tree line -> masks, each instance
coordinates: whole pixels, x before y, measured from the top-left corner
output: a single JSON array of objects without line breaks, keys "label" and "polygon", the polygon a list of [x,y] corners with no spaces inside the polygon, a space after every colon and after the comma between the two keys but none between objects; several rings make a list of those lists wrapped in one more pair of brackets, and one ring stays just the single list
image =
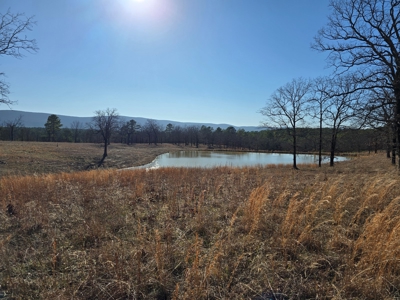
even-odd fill
[{"label": "tree line", "polygon": [[[68,127],[64,127],[57,115],[50,115],[42,128],[31,128],[23,126],[23,118],[19,117],[14,120],[4,121],[0,127],[0,140],[23,141],[89,143],[104,143],[105,138],[101,131],[108,132],[106,144],[115,143],[121,143],[129,145],[138,144],[149,144],[156,145],[166,143],[170,143],[178,145],[196,147],[206,147],[210,149],[225,149],[259,151],[273,151],[292,152],[291,138],[287,129],[278,128],[272,129],[270,128],[258,131],[247,131],[230,127],[223,129],[219,127],[215,128],[203,125],[193,126],[175,126],[169,123],[164,128],[155,120],[148,119],[145,124],[140,127],[135,120],[121,121],[116,109],[106,109],[97,113],[90,124],[85,124],[75,121]],[[380,129],[339,128],[337,132],[337,151],[342,152],[373,151],[388,148],[387,141]],[[300,152],[317,152],[321,149],[325,153],[330,151],[331,128],[323,127],[321,137],[319,128],[313,128],[299,127],[297,131],[297,147]],[[109,131],[105,129],[110,124]],[[108,123],[105,119],[111,118]]]}]

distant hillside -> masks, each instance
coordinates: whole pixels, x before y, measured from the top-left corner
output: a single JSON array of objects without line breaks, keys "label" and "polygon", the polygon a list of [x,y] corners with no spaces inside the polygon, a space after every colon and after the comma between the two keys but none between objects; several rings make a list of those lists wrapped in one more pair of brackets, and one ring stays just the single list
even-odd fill
[{"label": "distant hillside", "polygon": [[[43,127],[47,120],[47,118],[52,114],[46,113],[27,112],[15,110],[0,110],[0,125],[7,121],[12,121],[22,115],[22,121],[25,127]],[[253,126],[236,126],[228,124],[197,123],[191,122],[180,122],[168,120],[154,120],[164,128],[170,123],[175,126],[203,126],[201,125],[209,126],[215,129],[219,127],[222,129],[226,129],[227,127],[232,126],[238,129],[243,129],[246,131],[259,131],[263,129],[259,127]],[[74,121],[78,121],[84,126],[92,120],[92,117],[77,117],[73,116],[57,115],[59,117],[64,128],[69,128]],[[121,120],[126,121],[133,119],[137,122],[138,125],[144,125],[149,118],[135,117],[121,116]]]}]

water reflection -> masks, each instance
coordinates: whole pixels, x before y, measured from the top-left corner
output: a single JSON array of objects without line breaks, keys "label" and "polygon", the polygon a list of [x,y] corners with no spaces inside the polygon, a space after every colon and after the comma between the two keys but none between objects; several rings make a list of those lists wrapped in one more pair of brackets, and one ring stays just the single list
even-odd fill
[{"label": "water reflection", "polygon": [[[293,164],[293,154],[264,153],[248,152],[233,152],[211,151],[184,150],[176,152],[166,153],[159,156],[151,163],[141,167],[152,169],[163,167],[196,167],[209,168],[221,166],[240,167],[265,165],[270,164]],[[297,157],[297,164],[312,163],[318,163],[318,155],[300,154]],[[336,157],[334,161],[339,161],[348,160],[345,157]],[[323,161],[325,163],[329,162],[329,158],[325,157]]]}]

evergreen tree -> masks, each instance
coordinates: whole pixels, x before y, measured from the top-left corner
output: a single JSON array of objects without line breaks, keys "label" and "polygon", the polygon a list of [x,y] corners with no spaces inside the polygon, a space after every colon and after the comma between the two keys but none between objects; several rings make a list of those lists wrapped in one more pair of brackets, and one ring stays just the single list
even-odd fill
[{"label": "evergreen tree", "polygon": [[62,125],[60,120],[58,116],[54,114],[53,114],[49,116],[46,123],[45,124],[45,128],[48,135],[48,140],[50,141],[54,141],[56,132],[58,132],[63,125]]}]

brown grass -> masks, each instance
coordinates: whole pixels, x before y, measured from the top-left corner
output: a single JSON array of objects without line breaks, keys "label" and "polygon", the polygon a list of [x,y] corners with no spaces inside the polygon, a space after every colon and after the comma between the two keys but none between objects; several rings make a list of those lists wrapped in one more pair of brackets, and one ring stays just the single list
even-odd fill
[{"label": "brown grass", "polygon": [[[103,144],[75,143],[54,143],[32,142],[14,142],[0,141],[0,177],[6,175],[21,175],[42,174],[64,172],[73,172],[95,167],[102,158],[103,148]],[[108,152],[108,156],[102,168],[124,168],[143,165],[151,162],[156,156],[170,151],[174,151],[182,149],[182,147],[169,144],[161,144],[157,146],[144,144],[129,145],[119,144],[110,144]]]},{"label": "brown grass", "polygon": [[397,172],[381,154],[368,156],[359,156],[351,161],[340,163],[334,168],[306,165],[295,171],[288,167],[228,168],[202,169],[168,168],[156,170],[105,170],[25,176],[9,176],[0,178],[0,290],[5,291],[10,299],[249,299],[268,291],[280,292],[292,299],[395,299],[400,296],[400,182]]}]

